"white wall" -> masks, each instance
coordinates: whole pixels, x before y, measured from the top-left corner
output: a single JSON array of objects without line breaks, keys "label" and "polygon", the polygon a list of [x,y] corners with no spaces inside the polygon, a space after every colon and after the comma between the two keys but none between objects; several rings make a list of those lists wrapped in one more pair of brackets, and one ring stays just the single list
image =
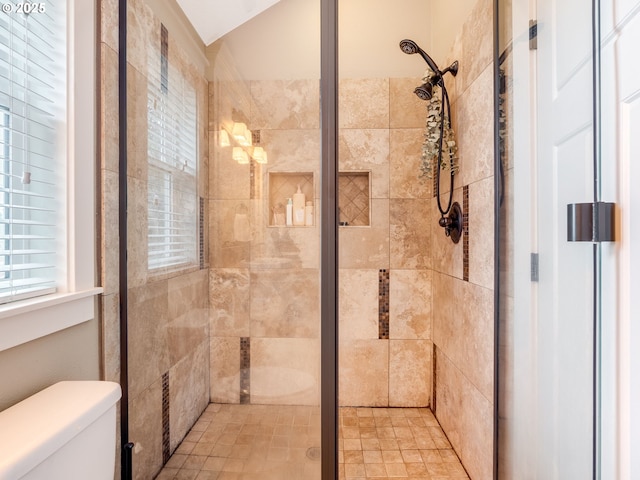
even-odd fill
[{"label": "white wall", "polygon": [[431,15],[427,23],[430,31],[429,46],[428,53],[436,62],[441,69],[446,68],[445,59],[456,36],[461,29],[465,20],[471,12],[471,11],[477,0],[455,0],[453,1],[431,0]]},{"label": "white wall", "polygon": [[[345,78],[369,77],[374,78],[415,76],[420,78],[425,68],[421,59],[402,54],[398,46],[400,40],[411,37],[425,49],[429,49],[429,23],[430,1],[420,0],[341,0],[339,15],[340,77]],[[258,16],[237,28],[214,44],[224,43],[231,51],[239,71],[245,79],[271,79],[318,78],[320,69],[320,4],[318,0],[283,0]]]},{"label": "white wall", "polygon": [[[422,76],[426,64],[418,57],[403,55],[398,46],[400,39],[411,38],[427,51],[442,69],[447,65],[446,57],[456,36],[473,7],[475,0],[457,0],[450,2],[421,0],[340,0],[339,5],[339,73],[341,78],[376,78]],[[215,51],[224,43],[232,53],[239,71],[245,79],[319,78],[320,60],[320,0],[281,0],[280,2],[212,44]]]}]

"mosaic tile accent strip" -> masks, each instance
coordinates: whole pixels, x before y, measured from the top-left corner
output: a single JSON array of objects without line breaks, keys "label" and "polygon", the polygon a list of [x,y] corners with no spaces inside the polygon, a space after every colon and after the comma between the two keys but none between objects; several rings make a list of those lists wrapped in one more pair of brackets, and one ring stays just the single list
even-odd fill
[{"label": "mosaic tile accent strip", "polygon": [[168,371],[162,375],[162,444],[163,464],[167,462],[171,456],[170,445],[170,402],[169,379],[169,373]]},{"label": "mosaic tile accent strip", "polygon": [[250,404],[250,337],[241,337],[240,340],[240,404]]},{"label": "mosaic tile accent strip", "polygon": [[199,197],[199,267],[201,270],[205,268],[205,221],[204,223],[205,215],[205,200],[203,197]]},{"label": "mosaic tile accent strip", "polygon": [[257,171],[257,164],[252,158],[249,163],[250,177],[250,199],[254,200],[259,198],[258,186],[256,181],[258,172]]},{"label": "mosaic tile accent strip", "polygon": [[253,130],[252,133],[252,143],[253,145],[257,145],[260,144],[261,138],[261,131],[259,130]]},{"label": "mosaic tile accent strip", "polygon": [[463,186],[463,280],[469,282],[469,265],[470,261],[469,254],[469,220],[468,216],[469,208],[469,185]]},{"label": "mosaic tile accent strip", "polygon": [[164,24],[161,24],[161,89],[164,94],[168,93],[168,85],[169,81],[168,70],[168,31]]},{"label": "mosaic tile accent strip", "polygon": [[389,339],[389,286],[390,278],[389,271],[385,269],[380,269],[379,274],[379,339]]},{"label": "mosaic tile accent strip", "polygon": [[432,396],[430,408],[435,415],[437,411],[437,387],[436,389],[437,383],[437,352],[438,348],[434,343],[432,351],[432,366],[433,364],[432,370],[433,374],[432,375]]}]

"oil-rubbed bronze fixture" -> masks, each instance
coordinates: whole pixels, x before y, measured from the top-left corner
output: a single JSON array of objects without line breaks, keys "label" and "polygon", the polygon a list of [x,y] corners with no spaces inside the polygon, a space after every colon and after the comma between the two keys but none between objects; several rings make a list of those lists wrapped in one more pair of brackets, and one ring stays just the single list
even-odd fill
[{"label": "oil-rubbed bronze fixture", "polygon": [[458,243],[462,234],[463,224],[463,217],[462,210],[458,202],[454,202],[449,211],[448,217],[443,215],[439,221],[439,225],[445,229],[445,235],[451,238],[454,244]]},{"label": "oil-rubbed bronze fixture", "polygon": [[442,207],[440,196],[440,174],[443,150],[443,142],[445,131],[445,118],[450,118],[450,102],[443,78],[446,73],[450,73],[455,77],[458,71],[458,60],[454,62],[442,71],[438,67],[432,58],[413,41],[405,38],[400,43],[401,50],[407,54],[418,54],[422,57],[433,72],[433,76],[429,77],[427,81],[415,89],[414,93],[423,100],[431,100],[434,87],[440,87],[442,94],[442,107],[438,148],[438,159],[436,167],[436,190],[435,194],[439,211],[441,215],[439,223],[445,230],[445,234],[450,237],[454,243],[458,243],[462,232],[463,224],[462,210],[457,202],[452,204],[454,187],[454,169],[450,168],[450,177],[451,181],[447,208]]}]

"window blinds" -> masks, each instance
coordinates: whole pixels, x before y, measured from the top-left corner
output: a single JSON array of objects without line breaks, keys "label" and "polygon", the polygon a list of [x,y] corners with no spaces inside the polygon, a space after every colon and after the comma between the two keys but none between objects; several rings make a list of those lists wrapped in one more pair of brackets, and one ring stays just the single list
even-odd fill
[{"label": "window blinds", "polygon": [[0,14],[0,295],[0,304],[55,291],[57,271],[56,264],[62,242],[60,212],[64,211],[64,189],[66,157],[66,23],[65,1],[47,1],[45,12],[35,11],[28,15],[14,12]]},{"label": "window blinds", "polygon": [[196,174],[197,168],[197,115],[195,91],[179,70],[168,64],[164,53],[150,48],[148,80],[148,270],[177,267],[188,264],[197,264],[198,227],[197,190]]}]

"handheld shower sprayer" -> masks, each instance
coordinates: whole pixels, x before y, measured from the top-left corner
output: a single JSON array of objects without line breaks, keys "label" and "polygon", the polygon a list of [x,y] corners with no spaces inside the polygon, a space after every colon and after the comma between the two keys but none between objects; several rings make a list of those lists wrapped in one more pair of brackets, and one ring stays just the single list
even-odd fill
[{"label": "handheld shower sprayer", "polygon": [[409,39],[404,39],[399,44],[402,51],[406,54],[414,54],[418,53],[425,61],[434,74],[429,80],[414,90],[414,93],[423,100],[431,100],[433,93],[433,87],[437,86],[444,87],[443,76],[449,72],[455,77],[458,71],[458,62],[455,61],[443,71],[440,70],[434,60],[422,49],[417,44],[417,43]]},{"label": "handheld shower sprayer", "polygon": [[457,202],[452,204],[454,185],[454,171],[452,167],[450,174],[451,182],[449,193],[449,199],[446,209],[442,208],[440,196],[440,174],[443,150],[443,145],[445,125],[445,118],[450,118],[450,106],[448,94],[443,79],[444,74],[450,73],[455,77],[458,72],[458,61],[454,62],[442,71],[438,67],[434,60],[412,40],[404,39],[398,44],[403,52],[410,55],[418,53],[424,60],[433,72],[426,82],[415,88],[414,92],[421,100],[431,100],[435,86],[440,87],[442,94],[442,107],[438,147],[438,159],[436,168],[436,195],[438,207],[441,217],[439,225],[445,229],[445,234],[451,238],[454,243],[458,243],[463,229],[463,221],[462,210]]},{"label": "handheld shower sprayer", "polygon": [[414,54],[419,53],[428,65],[434,72],[434,73],[439,74],[440,72],[436,64],[430,56],[423,50],[418,46],[416,42],[408,39],[405,39],[400,42],[400,47],[405,54]]}]

